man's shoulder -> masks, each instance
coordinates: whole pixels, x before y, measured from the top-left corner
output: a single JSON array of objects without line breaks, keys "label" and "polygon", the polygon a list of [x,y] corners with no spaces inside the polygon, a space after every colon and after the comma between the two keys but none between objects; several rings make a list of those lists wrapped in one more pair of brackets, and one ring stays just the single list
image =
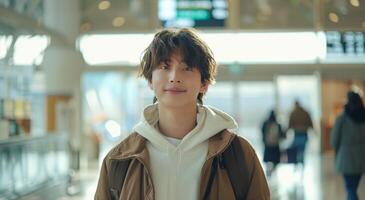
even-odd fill
[{"label": "man's shoulder", "polygon": [[255,152],[254,148],[253,147],[249,141],[245,138],[241,136],[237,135],[237,137],[239,140],[242,150],[249,155],[250,155]]},{"label": "man's shoulder", "polygon": [[119,143],[112,148],[107,155],[108,158],[111,159],[117,159],[129,156],[135,154],[139,153],[141,150],[141,146],[142,148],[145,143],[145,139],[140,135],[136,132],[133,132]]},{"label": "man's shoulder", "polygon": [[[235,152],[234,154],[235,156],[239,156],[239,158],[235,158],[235,159],[243,161],[241,163],[241,165],[242,163],[249,172],[253,172],[255,163],[257,163],[257,158],[256,153],[253,147],[247,139],[231,131],[226,131],[226,132],[222,134],[229,134],[233,136],[232,140],[230,144],[233,148]],[[242,152],[236,152],[238,148]]]},{"label": "man's shoulder", "polygon": [[234,138],[234,136],[238,140],[241,147],[244,152],[250,151],[248,152],[252,153],[250,152],[254,151],[252,146],[248,140],[242,136],[237,134],[237,133],[231,130],[224,130],[221,134],[225,135],[222,137],[232,137],[232,141]]}]

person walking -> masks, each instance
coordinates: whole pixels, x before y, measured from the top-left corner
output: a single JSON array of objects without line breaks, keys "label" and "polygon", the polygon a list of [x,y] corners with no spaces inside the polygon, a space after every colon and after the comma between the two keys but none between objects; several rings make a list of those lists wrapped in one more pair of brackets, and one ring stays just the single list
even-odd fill
[{"label": "person walking", "polygon": [[291,113],[289,118],[289,122],[288,129],[293,129],[294,131],[294,140],[292,146],[295,149],[297,153],[296,159],[297,163],[302,163],[304,166],[304,157],[306,146],[308,139],[308,130],[313,127],[312,120],[308,112],[303,108],[298,100],[296,100],[295,103],[294,108]]},{"label": "person walking", "polygon": [[262,135],[264,146],[264,153],[263,160],[266,164],[266,171],[268,176],[270,176],[280,161],[280,150],[279,146],[280,140],[284,137],[284,133],[281,126],[278,122],[276,118],[276,115],[274,110],[273,109],[270,113],[268,118],[263,122],[262,129]]},{"label": "person walking", "polygon": [[365,173],[365,110],[363,102],[359,94],[352,91],[347,93],[347,102],[344,107],[344,112],[339,115],[336,120],[334,126],[331,131],[331,136],[330,141],[331,145],[335,150],[335,163],[336,171],[343,175],[348,200],[358,200],[359,198],[357,193],[357,189],[359,185],[362,174]]}]

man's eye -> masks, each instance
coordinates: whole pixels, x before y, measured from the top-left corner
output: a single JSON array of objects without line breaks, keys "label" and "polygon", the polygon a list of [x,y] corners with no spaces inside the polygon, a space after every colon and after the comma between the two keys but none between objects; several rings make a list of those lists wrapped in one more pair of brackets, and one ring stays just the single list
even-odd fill
[{"label": "man's eye", "polygon": [[168,69],[168,65],[164,64],[162,66],[161,64],[161,69],[165,69],[163,70]]},{"label": "man's eye", "polygon": [[195,69],[192,67],[186,67],[185,70],[188,71],[193,71]]}]

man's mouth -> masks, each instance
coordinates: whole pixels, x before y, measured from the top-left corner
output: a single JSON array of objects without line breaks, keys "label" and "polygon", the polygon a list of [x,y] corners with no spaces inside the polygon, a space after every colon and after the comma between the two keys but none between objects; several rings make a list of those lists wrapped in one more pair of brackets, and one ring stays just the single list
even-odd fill
[{"label": "man's mouth", "polygon": [[173,87],[174,88],[168,88],[163,91],[167,92],[176,93],[181,93],[186,92],[186,90],[181,88],[177,88]]}]

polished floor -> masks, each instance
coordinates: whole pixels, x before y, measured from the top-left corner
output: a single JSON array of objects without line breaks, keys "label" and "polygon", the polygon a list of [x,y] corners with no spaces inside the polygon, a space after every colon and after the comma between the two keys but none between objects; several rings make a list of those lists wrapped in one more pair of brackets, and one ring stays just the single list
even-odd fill
[{"label": "polished floor", "polygon": [[[280,164],[274,172],[268,179],[269,184],[273,200],[342,200],[346,199],[342,177],[334,172],[333,155],[320,155],[318,145],[318,136],[311,136],[306,153],[306,158],[305,166],[296,166],[292,164]],[[32,194],[21,199],[21,200],[46,199],[69,200],[88,200],[93,198],[96,186],[96,180],[98,175],[98,171],[97,167],[91,167],[91,169],[75,174],[72,184],[65,189],[61,186],[51,186],[41,191]],[[249,140],[256,150],[261,159],[262,146],[259,139],[256,134],[251,135],[242,135]],[[365,199],[365,177],[362,178],[358,191],[360,199]]]}]

